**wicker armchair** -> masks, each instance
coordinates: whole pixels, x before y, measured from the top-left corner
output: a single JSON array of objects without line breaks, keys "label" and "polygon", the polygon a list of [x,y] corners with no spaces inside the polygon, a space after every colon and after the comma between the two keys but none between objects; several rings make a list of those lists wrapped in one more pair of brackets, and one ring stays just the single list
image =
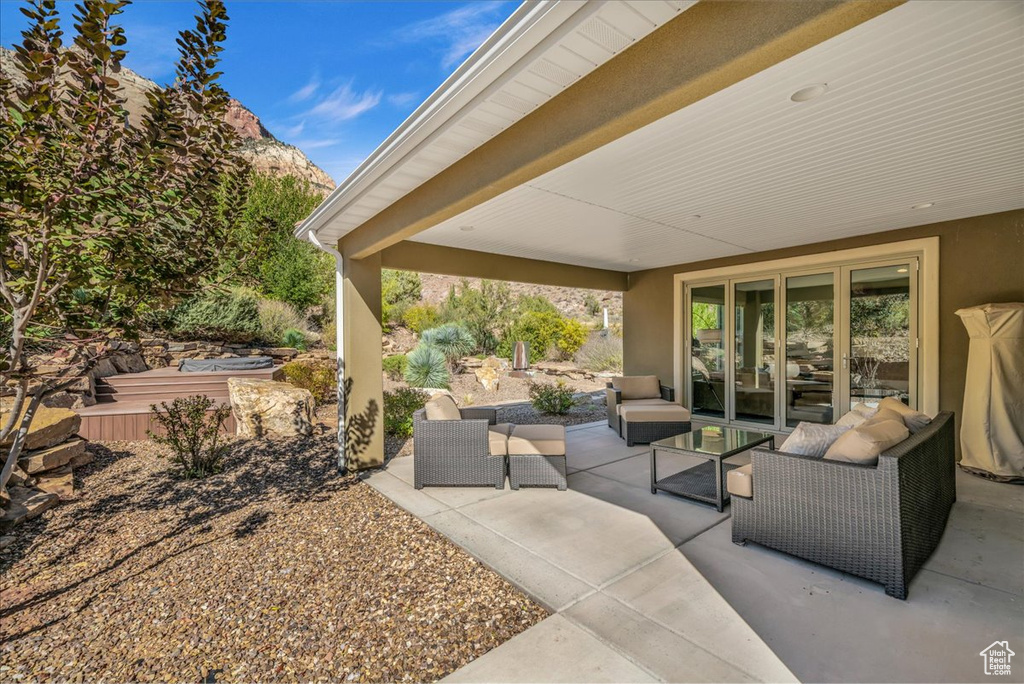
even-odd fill
[{"label": "wicker armchair", "polygon": [[909,583],[938,545],[955,499],[955,453],[953,413],[942,412],[925,428],[879,456],[877,467],[821,459],[758,448],[752,450],[752,498],[732,497],[733,542],[741,545],[750,541],[883,584],[888,595],[905,600]]},{"label": "wicker armchair", "polygon": [[615,381],[606,383],[606,403],[608,426],[614,429],[618,435],[622,437],[618,411],[619,405],[635,402],[650,404],[663,402],[674,403],[675,399],[675,393],[674,388],[660,384],[660,396],[636,400],[624,399],[622,389],[614,385],[622,379],[617,377]]},{"label": "wicker armchair", "polygon": [[492,486],[498,489],[504,489],[506,472],[506,458],[504,454],[491,455],[488,427],[496,424],[496,413],[495,409],[465,408],[459,410],[463,420],[427,420],[425,410],[421,409],[414,413],[414,483],[416,490],[428,486]]}]

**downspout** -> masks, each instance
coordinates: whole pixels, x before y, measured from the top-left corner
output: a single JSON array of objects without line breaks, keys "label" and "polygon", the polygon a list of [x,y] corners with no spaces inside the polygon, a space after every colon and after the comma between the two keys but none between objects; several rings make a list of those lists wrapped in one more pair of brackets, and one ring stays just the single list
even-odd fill
[{"label": "downspout", "polygon": [[346,420],[346,394],[344,390],[344,297],[343,293],[344,279],[343,257],[335,248],[324,244],[320,241],[314,231],[310,231],[306,234],[310,242],[319,249],[333,256],[335,260],[336,353],[336,361],[337,419],[338,423],[337,432],[337,464],[339,472],[343,474],[347,472],[347,448],[345,436]]}]

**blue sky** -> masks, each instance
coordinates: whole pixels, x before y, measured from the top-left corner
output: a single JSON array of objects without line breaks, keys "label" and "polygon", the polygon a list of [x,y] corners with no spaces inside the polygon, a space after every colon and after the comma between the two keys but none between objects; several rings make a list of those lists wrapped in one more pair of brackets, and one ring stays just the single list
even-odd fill
[{"label": "blue sky", "polygon": [[[222,65],[224,87],[259,116],[266,127],[280,140],[297,146],[339,183],[516,8],[518,2],[294,2],[272,1],[228,2],[229,30]],[[129,6],[119,20],[127,31],[129,55],[124,64],[146,77],[162,83],[173,77],[177,30],[192,26],[196,3],[144,0]],[[0,43],[7,47],[19,41],[25,22],[16,0],[0,0]],[[60,3],[65,32],[72,32],[72,3]]]}]

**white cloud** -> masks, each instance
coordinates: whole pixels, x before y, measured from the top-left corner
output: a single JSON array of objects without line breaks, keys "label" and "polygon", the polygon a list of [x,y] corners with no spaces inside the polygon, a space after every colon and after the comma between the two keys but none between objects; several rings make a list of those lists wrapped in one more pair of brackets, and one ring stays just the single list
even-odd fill
[{"label": "white cloud", "polygon": [[308,100],[316,94],[319,89],[321,84],[318,77],[314,76],[306,85],[291,94],[288,99],[291,102],[300,102]]},{"label": "white cloud", "polygon": [[305,128],[306,122],[307,121],[303,120],[296,124],[285,128],[281,131],[281,135],[286,138],[293,138],[302,134]]},{"label": "white cloud", "polygon": [[377,106],[380,102],[383,94],[381,91],[366,91],[362,93],[357,93],[351,88],[351,84],[344,84],[318,103],[307,112],[308,115],[337,122],[353,119]]},{"label": "white cloud", "polygon": [[313,138],[311,139],[305,139],[293,140],[288,143],[304,151],[327,148],[337,145],[342,140],[335,138]]},{"label": "white cloud", "polygon": [[415,92],[404,92],[388,95],[386,98],[389,104],[398,107],[404,107],[416,101],[419,95]]},{"label": "white cloud", "polygon": [[501,11],[506,2],[491,1],[489,2],[476,2],[462,6],[433,18],[413,23],[399,29],[396,33],[396,39],[406,42],[418,42],[428,40],[439,40],[443,42],[442,66],[447,70],[459,62],[474,50],[500,25],[505,13]]}]

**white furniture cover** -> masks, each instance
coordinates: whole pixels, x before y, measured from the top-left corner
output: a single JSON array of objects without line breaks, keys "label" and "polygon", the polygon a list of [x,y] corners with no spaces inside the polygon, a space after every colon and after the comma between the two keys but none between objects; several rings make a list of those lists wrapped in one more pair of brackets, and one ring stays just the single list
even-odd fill
[{"label": "white furniture cover", "polygon": [[962,451],[961,466],[1001,480],[1024,479],[1024,303],[998,303],[966,308],[957,311],[969,333],[970,343],[960,438]]}]

